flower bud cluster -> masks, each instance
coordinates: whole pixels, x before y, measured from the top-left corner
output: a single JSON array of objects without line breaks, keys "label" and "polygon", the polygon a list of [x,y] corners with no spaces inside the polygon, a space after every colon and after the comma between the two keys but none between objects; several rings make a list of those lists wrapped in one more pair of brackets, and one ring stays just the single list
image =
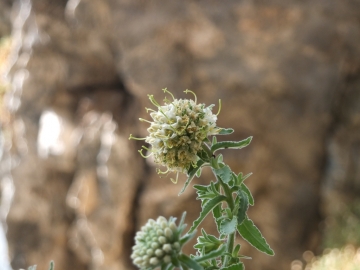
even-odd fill
[{"label": "flower bud cluster", "polygon": [[180,253],[181,247],[179,242],[180,234],[178,228],[175,223],[175,219],[171,218],[168,222],[164,217],[160,217],[156,220],[150,219],[141,229],[141,231],[137,232],[135,239],[135,245],[131,257],[135,265],[142,269],[154,268],[162,264],[170,264],[172,256],[176,257]]},{"label": "flower bud cluster", "polygon": [[196,104],[196,101],[185,99],[175,99],[164,106],[158,106],[158,111],[154,111],[150,113],[153,121],[148,129],[149,134],[146,138],[146,142],[152,145],[152,151],[155,163],[163,165],[167,167],[169,171],[180,172],[186,173],[192,164],[195,166],[198,159],[197,154],[202,149],[202,142],[210,135],[214,135],[219,133],[220,129],[216,127],[217,116],[211,112],[213,105],[207,107],[203,104]]}]

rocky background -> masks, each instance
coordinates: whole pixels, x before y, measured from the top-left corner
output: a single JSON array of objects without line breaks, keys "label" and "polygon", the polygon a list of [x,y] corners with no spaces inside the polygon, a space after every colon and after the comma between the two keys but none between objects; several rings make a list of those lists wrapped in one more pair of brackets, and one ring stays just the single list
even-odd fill
[{"label": "rocky background", "polygon": [[[306,250],[319,251],[322,235],[327,223],[322,220],[335,205],[354,202],[360,193],[360,5],[356,0],[337,1],[329,0],[298,1],[258,0],[226,1],[202,0],[198,1],[58,0],[0,0],[0,35],[12,35],[12,49],[7,76],[11,86],[4,99],[12,118],[2,126],[1,199],[3,229],[7,230],[11,266],[14,270],[38,263],[38,269],[46,269],[49,261],[54,259],[57,269],[125,270],[134,268],[129,258],[135,232],[147,219],[159,216],[180,216],[185,209],[189,225],[197,216],[200,206],[191,187],[178,198],[184,178],[176,186],[166,178],[159,178],[152,165],[141,158],[137,152],[141,145],[128,140],[129,133],[144,137],[147,125],[136,120],[139,116],[146,118],[144,106],[150,107],[146,94],[153,94],[160,100],[163,96],[161,89],[166,87],[179,97],[185,97],[183,90],[190,89],[196,92],[200,101],[210,105],[220,98],[224,104],[217,125],[236,129],[230,139],[242,139],[253,134],[253,143],[244,150],[224,152],[226,162],[236,171],[255,173],[247,182],[257,202],[249,213],[275,251],[276,257],[267,257],[243,242],[242,253],[254,259],[246,262],[246,268],[269,270],[289,269],[292,260],[299,259]],[[197,183],[207,183],[211,174],[205,171]],[[215,230],[209,218],[204,224],[208,231]]]}]

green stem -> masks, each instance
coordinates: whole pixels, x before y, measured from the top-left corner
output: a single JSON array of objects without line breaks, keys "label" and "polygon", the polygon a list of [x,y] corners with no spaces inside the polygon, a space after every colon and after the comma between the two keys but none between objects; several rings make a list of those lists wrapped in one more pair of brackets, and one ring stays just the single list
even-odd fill
[{"label": "green stem", "polygon": [[207,154],[210,159],[213,155],[212,151],[211,150],[207,144],[203,143],[202,144],[202,148]]},{"label": "green stem", "polygon": [[[228,185],[222,181],[220,177],[219,178],[213,169],[212,168],[213,173],[220,184],[223,190],[225,195],[227,198],[227,202],[228,206],[231,210],[231,212],[232,212],[235,206],[234,198],[232,194],[232,192]],[[230,254],[234,253],[233,252],[233,250],[235,239],[236,234],[234,233],[232,233],[228,235],[227,242],[226,247],[227,245],[226,251]],[[228,263],[231,258],[231,256],[225,256],[222,267],[226,267]],[[233,217],[228,217],[231,218]]]},{"label": "green stem", "polygon": [[[235,239],[236,234],[234,233],[230,233],[232,234],[229,234],[227,241],[227,252],[231,254],[233,253],[233,251]],[[223,266],[226,267],[228,263],[229,259],[231,259],[231,257],[230,256],[226,256],[224,260],[224,262]]]},{"label": "green stem", "polygon": [[[231,212],[234,210],[235,204],[233,193],[230,187],[225,183],[218,176],[214,170],[215,169],[219,169],[219,166],[215,166],[218,168],[212,168],[212,171],[215,176],[217,180],[220,184],[226,197],[227,197],[227,202],[228,206],[231,210]],[[228,235],[226,246],[226,251],[230,254],[234,253],[233,252],[234,245],[236,233],[235,232]],[[203,143],[202,147],[209,157],[210,157],[214,156],[210,148],[204,143]],[[229,262],[231,258],[231,256],[225,256],[222,267],[226,267]],[[231,218],[233,217],[228,217]]]}]

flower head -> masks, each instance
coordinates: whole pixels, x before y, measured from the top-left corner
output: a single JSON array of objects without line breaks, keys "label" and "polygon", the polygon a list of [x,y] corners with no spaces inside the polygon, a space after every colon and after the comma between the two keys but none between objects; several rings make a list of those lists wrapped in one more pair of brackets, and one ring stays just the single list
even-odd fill
[{"label": "flower head", "polygon": [[198,154],[202,148],[202,144],[208,136],[218,134],[221,129],[216,126],[217,115],[212,113],[213,104],[207,107],[203,104],[196,104],[196,95],[190,90],[184,91],[187,93],[193,93],[195,97],[195,101],[190,99],[175,99],[171,93],[165,88],[163,90],[171,95],[173,99],[172,101],[165,99],[165,105],[159,105],[152,95],[148,95],[150,100],[157,108],[157,111],[150,109],[152,121],[142,120],[150,123],[148,130],[149,134],[144,140],[152,146],[150,152],[153,154],[155,163],[162,165],[167,167],[167,171],[187,173],[190,166],[196,166],[197,160],[199,159]]},{"label": "flower head", "polygon": [[133,251],[131,257],[135,265],[142,269],[152,269],[162,265],[167,265],[176,260],[181,251],[181,243],[185,241],[179,237],[186,226],[182,223],[185,217],[185,213],[178,227],[175,223],[176,219],[172,217],[168,220],[161,216],[156,220],[150,219],[135,236],[135,246],[133,246]]}]

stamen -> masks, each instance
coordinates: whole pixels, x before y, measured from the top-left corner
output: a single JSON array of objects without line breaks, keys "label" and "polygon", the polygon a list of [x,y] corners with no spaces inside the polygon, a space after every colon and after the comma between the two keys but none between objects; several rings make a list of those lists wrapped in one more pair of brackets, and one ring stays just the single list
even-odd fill
[{"label": "stamen", "polygon": [[217,113],[216,116],[219,115],[219,114],[221,110],[221,106],[222,108],[221,103],[221,99],[219,99],[219,108]]},{"label": "stamen", "polygon": [[146,138],[139,138],[132,136],[132,135],[131,133],[128,139],[131,140],[129,139],[138,140],[146,140]]},{"label": "stamen", "polygon": [[167,90],[167,88],[163,88],[165,89],[161,89],[165,92],[163,93],[167,93],[171,95],[174,101],[175,99],[173,95],[170,91]]},{"label": "stamen", "polygon": [[166,174],[170,171],[169,167],[166,171],[161,171],[161,169],[157,168],[156,170],[157,174]]},{"label": "stamen", "polygon": [[152,151],[150,149],[145,146],[142,146],[142,148],[148,151]]},{"label": "stamen", "polygon": [[139,118],[139,121],[151,123],[149,124],[152,124],[152,122],[148,120],[141,118]]},{"label": "stamen", "polygon": [[194,95],[195,99],[195,103],[197,103],[197,98],[196,94],[192,91],[188,89],[187,88],[184,92],[187,94],[188,93],[192,93]]},{"label": "stamen", "polygon": [[149,157],[154,153],[152,152],[147,156],[146,156],[142,153],[143,149],[140,150],[138,150],[138,151],[143,158],[147,158]]},{"label": "stamen", "polygon": [[145,107],[146,112],[148,113],[150,111],[156,112],[156,111],[150,108],[147,108]]},{"label": "stamen", "polygon": [[152,95],[148,95],[149,99],[153,105],[154,105],[159,108],[160,106],[154,98],[154,96]]},{"label": "stamen", "polygon": [[172,178],[169,179],[175,184],[177,184],[178,180],[178,176],[179,174],[177,171],[176,178],[175,180]]}]

